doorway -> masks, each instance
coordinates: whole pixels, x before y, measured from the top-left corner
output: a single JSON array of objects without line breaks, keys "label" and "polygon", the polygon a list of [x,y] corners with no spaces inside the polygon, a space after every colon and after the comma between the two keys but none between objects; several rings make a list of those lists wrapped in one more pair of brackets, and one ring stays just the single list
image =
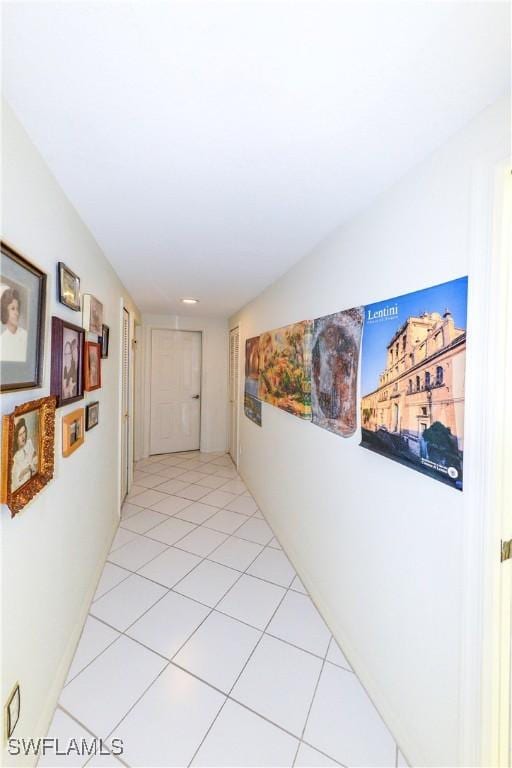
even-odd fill
[{"label": "doorway", "polygon": [[129,491],[130,471],[129,473],[130,455],[130,315],[127,309],[123,306],[122,315],[122,340],[121,381],[121,505]]},{"label": "doorway", "polygon": [[157,454],[197,450],[200,446],[202,333],[195,331],[183,331],[160,329],[152,329],[151,336],[150,448],[150,454]]},{"label": "doorway", "polygon": [[230,330],[229,347],[229,396],[230,418],[229,452],[236,466],[238,466],[238,425],[239,403],[239,327]]}]

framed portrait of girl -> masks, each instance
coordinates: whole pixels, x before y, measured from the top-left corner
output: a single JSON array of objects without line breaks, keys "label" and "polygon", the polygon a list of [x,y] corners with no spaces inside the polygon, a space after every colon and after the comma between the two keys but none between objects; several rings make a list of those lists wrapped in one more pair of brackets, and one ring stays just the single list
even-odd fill
[{"label": "framed portrait of girl", "polygon": [[33,265],[2,240],[1,245],[0,293],[0,391],[11,391],[41,386],[44,339],[46,288],[46,274]]},{"label": "framed portrait of girl", "polygon": [[2,446],[1,501],[9,507],[12,517],[22,510],[29,502],[53,478],[54,464],[55,416],[56,400],[54,395],[17,406],[14,412],[3,417]]}]

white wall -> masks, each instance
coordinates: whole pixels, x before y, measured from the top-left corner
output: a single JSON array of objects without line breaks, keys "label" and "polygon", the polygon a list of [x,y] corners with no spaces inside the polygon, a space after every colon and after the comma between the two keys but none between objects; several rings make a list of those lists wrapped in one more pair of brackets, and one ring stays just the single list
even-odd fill
[{"label": "white wall", "polygon": [[194,331],[202,331],[201,419],[201,430],[200,449],[205,452],[218,451],[225,451],[227,447],[227,399],[228,377],[228,327],[226,319],[202,317],[184,317],[173,315],[158,315],[142,314],[142,326],[138,334],[138,367],[136,378],[141,384],[141,401],[140,417],[137,421],[135,454],[137,459],[148,456],[150,448],[150,414],[151,334],[152,328]]},{"label": "white wall", "polygon": [[[120,324],[122,300],[135,318],[137,311],[109,263],[63,193],[9,107],[3,107],[3,238],[48,275],[43,387],[0,396],[3,413],[10,413],[15,405],[49,394],[52,314],[81,325],[81,313],[75,313],[56,301],[56,262],[62,260],[81,277],[81,292],[91,292],[104,303],[104,322],[110,326],[110,357],[102,362],[102,389],[86,394],[83,400],[56,411],[55,479],[13,520],[6,505],[1,507],[3,649],[2,668],[2,704],[16,681],[21,684],[21,717],[13,736],[23,738],[45,736],[62,686],[119,517],[120,469]],[[68,458],[61,457],[61,421],[63,414],[94,400],[100,401],[100,421],[98,427],[86,433],[84,445]],[[5,764],[15,764],[16,760],[4,755]],[[27,765],[25,756],[17,765]]]},{"label": "white wall", "polygon": [[[465,489],[462,493],[358,446],[360,434],[345,440],[263,403],[262,430],[240,415],[240,470],[346,654],[412,765],[460,765],[469,750],[461,735],[476,740],[480,722],[462,723],[463,702],[464,648],[480,641],[477,636],[462,637],[471,630],[466,613],[464,540],[469,517],[477,528],[485,511],[471,501],[477,493],[478,445],[475,424],[482,411],[478,386],[482,372],[474,362],[482,358],[485,339],[472,332],[483,319],[474,309],[486,306],[485,282],[480,279],[490,258],[490,242],[493,176],[496,163],[507,161],[510,135],[509,105],[501,101],[480,116],[345,227],[339,230],[229,321],[240,326],[242,350],[247,338],[276,327],[431,286],[470,273],[470,292],[466,424]],[[480,594],[471,596],[478,606]]]}]

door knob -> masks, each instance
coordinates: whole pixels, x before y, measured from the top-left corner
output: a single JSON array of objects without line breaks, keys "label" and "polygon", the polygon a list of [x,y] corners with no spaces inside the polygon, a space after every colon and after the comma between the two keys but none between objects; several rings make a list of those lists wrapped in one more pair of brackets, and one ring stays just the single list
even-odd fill
[{"label": "door knob", "polygon": [[198,394],[193,396],[192,395],[192,399],[199,399],[200,397],[200,395]]}]

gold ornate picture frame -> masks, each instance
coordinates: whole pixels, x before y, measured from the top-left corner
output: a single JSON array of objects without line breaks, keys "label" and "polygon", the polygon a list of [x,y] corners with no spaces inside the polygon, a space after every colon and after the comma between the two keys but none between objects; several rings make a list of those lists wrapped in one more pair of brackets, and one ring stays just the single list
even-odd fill
[{"label": "gold ornate picture frame", "polygon": [[50,396],[25,403],[16,407],[13,413],[3,416],[2,446],[1,501],[8,506],[13,517],[23,509],[44,487],[53,478],[54,468],[55,420],[56,397]]}]

